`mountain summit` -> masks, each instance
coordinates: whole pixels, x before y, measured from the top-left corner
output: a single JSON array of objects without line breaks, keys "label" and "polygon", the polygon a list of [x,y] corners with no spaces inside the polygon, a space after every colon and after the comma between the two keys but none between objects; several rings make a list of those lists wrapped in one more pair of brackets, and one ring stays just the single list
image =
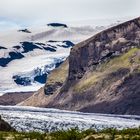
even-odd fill
[{"label": "mountain summit", "polygon": [[110,28],[101,32],[86,40],[78,44],[71,49],[70,55],[68,59],[50,74],[47,82],[43,88],[42,88],[32,96],[19,105],[26,105],[46,107],[51,107],[70,110],[76,110],[86,112],[104,113],[121,114],[135,114],[140,115],[140,75],[140,17]]}]

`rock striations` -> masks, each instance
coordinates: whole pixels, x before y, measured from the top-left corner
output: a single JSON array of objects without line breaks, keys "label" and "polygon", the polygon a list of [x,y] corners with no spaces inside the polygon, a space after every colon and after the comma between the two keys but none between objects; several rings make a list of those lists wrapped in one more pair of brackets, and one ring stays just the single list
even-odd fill
[{"label": "rock striations", "polygon": [[83,111],[84,112],[109,113],[118,114],[136,114],[140,115],[140,81],[139,83],[140,77],[140,17],[108,29],[103,31],[88,39],[78,44],[72,48],[69,58],[61,65],[51,73],[45,86],[32,96],[19,105],[27,105],[47,107],[53,107],[62,109]]}]

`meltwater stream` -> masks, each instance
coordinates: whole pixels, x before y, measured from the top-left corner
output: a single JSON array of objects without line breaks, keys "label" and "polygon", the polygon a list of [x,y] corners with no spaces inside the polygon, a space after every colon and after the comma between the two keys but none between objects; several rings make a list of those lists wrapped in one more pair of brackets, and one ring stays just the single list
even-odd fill
[{"label": "meltwater stream", "polygon": [[114,127],[119,129],[126,128],[131,127],[129,128],[135,127],[139,127],[140,125],[140,116],[128,115],[111,115],[103,114],[89,113],[85,113],[69,111],[55,109],[45,108],[30,107],[10,106],[0,106],[0,114],[4,120],[5,120],[10,123],[12,127],[19,131],[36,131],[45,132],[59,130],[73,128],[77,127],[81,130],[92,128],[97,129],[110,128]]}]

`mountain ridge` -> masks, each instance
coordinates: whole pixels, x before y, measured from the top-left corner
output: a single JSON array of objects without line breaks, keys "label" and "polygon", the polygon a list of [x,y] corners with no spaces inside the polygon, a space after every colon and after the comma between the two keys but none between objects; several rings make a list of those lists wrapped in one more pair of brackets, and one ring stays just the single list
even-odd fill
[{"label": "mountain ridge", "polygon": [[[105,30],[86,40],[78,44],[74,47],[72,49],[69,56],[67,66],[69,65],[69,70],[68,68],[65,75],[60,74],[63,69],[64,65],[61,65],[57,70],[55,77],[63,77],[63,81],[56,79],[52,82],[48,81],[44,87],[37,92],[27,100],[20,105],[27,105],[49,107],[60,108],[58,109],[76,110],[86,112],[104,113],[119,114],[140,114],[139,103],[140,96],[139,91],[139,85],[138,81],[140,76],[139,71],[140,50],[139,52],[140,40],[140,17],[137,18],[110,28]],[[51,95],[47,95],[48,92],[46,92],[50,86],[52,87],[56,85],[59,81],[61,83],[53,92],[53,89]],[[48,79],[50,79],[54,76],[53,72]],[[37,100],[38,98],[38,103],[36,104],[33,99]]]}]

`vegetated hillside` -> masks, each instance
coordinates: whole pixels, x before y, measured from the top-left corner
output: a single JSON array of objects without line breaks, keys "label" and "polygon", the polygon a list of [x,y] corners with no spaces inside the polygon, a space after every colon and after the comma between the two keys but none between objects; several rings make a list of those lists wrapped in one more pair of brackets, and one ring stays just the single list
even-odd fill
[{"label": "vegetated hillside", "polygon": [[32,139],[36,140],[40,139],[47,140],[129,140],[139,140],[140,138],[140,128],[126,129],[121,130],[113,129],[106,129],[99,131],[97,131],[93,129],[82,130],[82,131],[76,128],[67,130],[66,131],[64,130],[52,132],[43,133],[35,132],[0,132],[0,138],[3,140],[8,139],[12,140],[19,139],[19,140],[24,139]]},{"label": "vegetated hillside", "polygon": [[[57,69],[53,71],[49,78],[44,88],[41,89],[31,97],[27,100],[21,103],[21,105],[27,105],[49,107],[53,107],[63,109],[73,110],[77,110],[85,112],[107,113],[122,114],[140,114],[140,81],[139,83],[140,77],[140,17],[113,27],[103,31],[90,38],[87,40],[80,43],[73,48],[72,49],[68,60]],[[62,70],[67,67],[68,69]],[[38,101],[36,104],[36,100]]]}]

